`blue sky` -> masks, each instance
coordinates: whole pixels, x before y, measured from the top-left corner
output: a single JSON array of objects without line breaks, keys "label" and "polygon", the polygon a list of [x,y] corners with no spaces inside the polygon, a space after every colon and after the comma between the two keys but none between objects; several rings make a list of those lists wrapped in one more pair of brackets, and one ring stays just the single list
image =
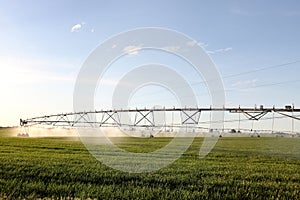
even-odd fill
[{"label": "blue sky", "polygon": [[[131,1],[31,1],[0,1],[0,87],[1,91],[0,110],[0,126],[17,125],[19,118],[24,118],[52,113],[68,112],[73,110],[72,99],[75,80],[81,66],[90,53],[100,44],[107,39],[121,32],[140,27],[159,27],[171,29],[184,33],[199,42],[207,52],[218,68],[223,79],[226,95],[226,106],[254,106],[254,104],[263,104],[270,107],[274,105],[282,107],[286,104],[294,103],[296,107],[300,107],[300,95],[298,91],[300,84],[300,79],[298,75],[300,71],[300,3],[296,0],[281,1],[277,0],[255,1],[236,0],[212,1]],[[170,101],[171,96],[161,91],[161,95],[150,95],[157,92],[153,87],[146,91],[140,91],[137,95],[136,100],[132,99],[132,106],[152,106],[153,102],[171,106]],[[198,104],[205,106],[208,101],[207,91],[203,87],[198,90],[198,96],[204,100]],[[109,99],[96,96],[98,109],[109,107]],[[114,82],[113,77],[119,73],[113,72],[104,79],[109,83]],[[136,58],[140,58],[144,53],[126,58],[124,62]],[[265,70],[255,71],[266,67],[271,67]]]}]

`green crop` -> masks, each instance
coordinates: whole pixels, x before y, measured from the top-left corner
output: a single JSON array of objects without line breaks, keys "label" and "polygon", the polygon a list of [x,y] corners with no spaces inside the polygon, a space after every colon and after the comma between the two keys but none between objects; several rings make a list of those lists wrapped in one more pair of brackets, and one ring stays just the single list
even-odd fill
[{"label": "green crop", "polygon": [[[202,138],[196,138],[190,148],[177,161],[165,168],[149,173],[136,174],[126,173],[112,169],[102,164],[93,157],[79,140],[71,140],[67,138],[22,138],[0,137],[0,198],[15,199],[31,199],[42,198],[59,199],[76,198],[85,199],[89,198],[94,199],[300,199],[300,140],[296,138],[248,138],[244,137],[236,138],[220,138],[217,144],[211,153],[203,159],[199,159],[198,152],[203,140]],[[149,152],[161,147],[169,142],[171,138],[150,138],[146,139],[136,138],[116,138],[112,140],[122,148],[134,152]]]}]

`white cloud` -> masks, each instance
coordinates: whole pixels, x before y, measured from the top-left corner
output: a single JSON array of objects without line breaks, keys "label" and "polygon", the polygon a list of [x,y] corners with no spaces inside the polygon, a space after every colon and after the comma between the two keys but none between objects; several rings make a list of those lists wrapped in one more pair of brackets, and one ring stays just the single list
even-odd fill
[{"label": "white cloud", "polygon": [[129,55],[135,55],[142,49],[142,45],[134,46],[136,45],[129,45],[131,46],[127,46],[122,50]]},{"label": "white cloud", "polygon": [[213,51],[207,50],[206,53],[209,54],[215,54],[215,52]]},{"label": "white cloud", "polygon": [[228,48],[224,48],[215,50],[211,50],[205,51],[209,54],[211,54],[222,53],[227,52],[233,50],[233,48],[231,47],[226,47]]},{"label": "white cloud", "polygon": [[197,41],[193,40],[189,41],[185,44],[188,46],[195,46],[197,43]]},{"label": "white cloud", "polygon": [[247,85],[246,86],[250,85],[254,85],[258,80],[259,79],[250,79],[252,80],[238,81],[232,84],[233,87],[238,87],[243,86]]},{"label": "white cloud", "polygon": [[198,42],[197,44],[202,47],[207,47],[209,45],[203,42]]},{"label": "white cloud", "polygon": [[234,49],[231,47],[229,47],[222,50],[224,51],[227,52],[225,51],[230,51]]},{"label": "white cloud", "polygon": [[82,28],[82,25],[80,24],[76,24],[71,28],[71,32],[75,32]]},{"label": "white cloud", "polygon": [[191,47],[197,45],[201,46],[202,47],[207,47],[208,45],[206,43],[202,42],[198,42],[194,40],[190,40],[192,41],[188,41],[186,44],[186,45]]},{"label": "white cloud", "polygon": [[96,31],[93,29],[89,30],[93,33]]}]

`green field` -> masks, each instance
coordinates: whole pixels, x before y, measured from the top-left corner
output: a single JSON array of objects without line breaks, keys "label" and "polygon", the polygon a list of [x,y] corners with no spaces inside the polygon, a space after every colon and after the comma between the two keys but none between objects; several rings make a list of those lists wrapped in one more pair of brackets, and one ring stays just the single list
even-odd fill
[{"label": "green field", "polygon": [[[99,162],[88,152],[80,141],[67,138],[14,138],[5,136],[5,131],[1,129],[0,146],[0,198],[15,199],[23,199],[50,198],[54,199],[75,198],[84,199],[88,198],[105,199],[300,199],[300,138],[225,138],[220,138],[216,146],[210,154],[203,159],[198,159],[198,154],[203,138],[196,138],[192,145],[184,155],[174,163],[167,167],[151,173],[133,174],[121,172],[107,167]],[[119,146],[127,150],[135,152],[145,152],[154,150],[168,143],[169,138],[149,138],[147,139],[114,139]]]}]

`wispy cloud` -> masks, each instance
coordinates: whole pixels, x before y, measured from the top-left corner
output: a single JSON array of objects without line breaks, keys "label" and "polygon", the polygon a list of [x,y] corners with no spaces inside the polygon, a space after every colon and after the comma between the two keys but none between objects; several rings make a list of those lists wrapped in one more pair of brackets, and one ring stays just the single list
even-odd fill
[{"label": "wispy cloud", "polygon": [[223,48],[215,50],[207,50],[207,53],[210,54],[222,53],[227,52],[233,50],[233,48],[231,47],[226,47],[228,48]]},{"label": "wispy cloud", "polygon": [[209,45],[203,42],[198,42],[197,44],[202,47],[203,47],[203,48],[208,46]]},{"label": "wispy cloud", "polygon": [[231,85],[233,87],[242,87],[251,85],[254,86],[258,81],[258,79],[250,79],[252,80],[238,81],[236,82]]},{"label": "wispy cloud", "polygon": [[[194,40],[190,40],[192,41],[188,41],[186,44],[186,46],[191,47],[195,46],[197,45],[202,47],[203,48],[207,47],[209,45],[206,43],[202,42],[198,42]],[[226,47],[228,48],[224,48],[215,50],[207,50],[205,51],[209,54],[213,54],[225,52],[230,51],[234,48],[230,47]]]},{"label": "wispy cloud", "polygon": [[142,48],[143,45],[141,44],[137,46],[133,45],[126,46],[123,50],[123,52],[127,53],[129,55],[134,55],[138,54],[138,53]]},{"label": "wispy cloud", "polygon": [[197,43],[197,41],[193,40],[189,41],[185,44],[188,46],[195,46]]},{"label": "wispy cloud", "polygon": [[72,32],[76,32],[82,28],[82,25],[80,24],[76,24],[72,26],[71,31]]},{"label": "wispy cloud", "polygon": [[192,41],[189,41],[185,44],[190,47],[197,45],[202,46],[200,47],[204,47],[208,46],[206,43],[202,42],[198,42],[194,40],[190,40]]}]

